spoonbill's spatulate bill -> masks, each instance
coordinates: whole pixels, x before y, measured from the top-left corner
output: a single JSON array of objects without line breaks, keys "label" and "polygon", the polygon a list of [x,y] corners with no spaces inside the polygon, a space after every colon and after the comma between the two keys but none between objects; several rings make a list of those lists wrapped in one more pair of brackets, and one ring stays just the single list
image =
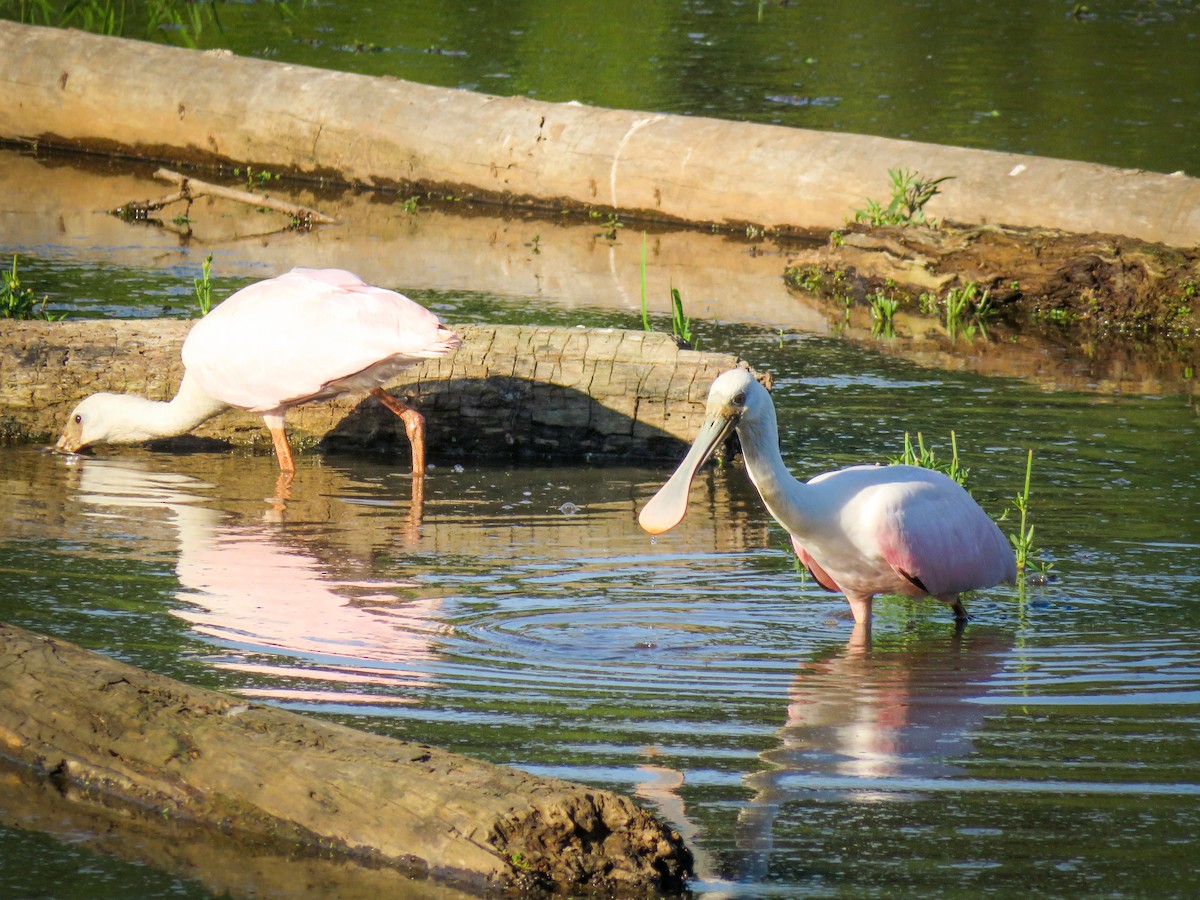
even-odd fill
[{"label": "spoonbill's spatulate bill", "polygon": [[739,369],[721,374],[712,385],[700,434],[675,473],[641,511],[638,522],[650,534],[659,534],[679,524],[686,511],[690,486],[697,471],[736,427],[748,473],[772,516],[788,531],[798,556],[823,588],[845,594],[857,623],[870,622],[873,596],[880,593],[935,598],[949,605],[960,622],[968,618],[958,596],[963,592],[1016,580],[1015,554],[1002,532],[958,482],[940,472],[908,465],[858,466],[821,474],[804,483],[791,476],[780,455],[775,409],[768,391],[747,370]]},{"label": "spoonbill's spatulate bill", "polygon": [[368,285],[348,271],[297,268],[286,274],[247,286],[216,307],[190,330],[181,350],[185,373],[175,398],[166,403],[129,395],[99,393],[86,398],[73,411],[56,446],[62,452],[75,452],[94,443],[129,443],[183,434],[230,407],[260,413],[272,435],[280,469],[289,474],[295,467],[284,429],[284,414],[294,406],[351,392],[368,391],[403,420],[411,446],[414,475],[424,474],[424,420],[420,413],[386,393],[381,387],[408,366],[452,352],[461,340],[431,313],[402,294]]}]

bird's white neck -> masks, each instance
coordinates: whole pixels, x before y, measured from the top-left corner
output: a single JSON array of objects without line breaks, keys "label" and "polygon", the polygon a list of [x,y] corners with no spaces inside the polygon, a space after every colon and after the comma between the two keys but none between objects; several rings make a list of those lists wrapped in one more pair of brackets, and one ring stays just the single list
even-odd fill
[{"label": "bird's white neck", "polygon": [[111,422],[107,440],[116,443],[129,443],[184,434],[228,407],[216,400],[201,389],[190,374],[186,373],[174,398],[168,402],[150,400],[133,395],[109,395]]},{"label": "bird's white neck", "polygon": [[772,516],[793,534],[803,533],[808,516],[803,500],[804,485],[790,473],[783,460],[780,449],[777,423],[773,408],[769,406],[751,421],[744,419],[737,425],[747,472]]}]

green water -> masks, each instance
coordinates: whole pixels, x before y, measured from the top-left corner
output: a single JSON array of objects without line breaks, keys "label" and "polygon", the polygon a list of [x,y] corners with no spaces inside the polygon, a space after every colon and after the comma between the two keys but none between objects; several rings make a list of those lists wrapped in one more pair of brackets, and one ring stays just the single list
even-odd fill
[{"label": "green water", "polygon": [[[411,527],[407,477],[387,460],[306,456],[284,515],[269,512],[275,465],[269,457],[116,451],[73,462],[26,447],[0,451],[0,567],[5,581],[0,618],[76,641],[166,674],[404,738],[435,742],[482,758],[633,793],[680,828],[701,859],[696,891],[751,897],[924,894],[1186,895],[1200,888],[1193,862],[1200,796],[1200,663],[1200,493],[1195,476],[1196,410],[1186,396],[1113,398],[1035,391],[1019,383],[931,371],[824,340],[733,325],[707,328],[715,349],[735,348],[776,376],[784,455],[798,474],[898,453],[904,431],[920,429],[942,451],[954,427],[978,499],[998,516],[1020,484],[1025,448],[1035,449],[1034,513],[1041,559],[1054,565],[1050,584],[992,588],[967,601],[974,620],[961,638],[941,605],[882,601],[870,649],[854,646],[845,602],[797,575],[782,532],[765,514],[739,466],[705,477],[683,526],[652,541],[635,527],[636,511],[668,473],[649,469],[437,467],[430,476],[424,524]],[[45,885],[75,885],[78,866],[115,882],[97,896],[205,896],[213,881],[93,854],[85,834],[64,845],[21,830],[0,830],[0,894],[57,893]],[[538,311],[509,299],[428,294],[453,316],[537,318]],[[32,845],[44,849],[37,868],[11,862]]]},{"label": "green water", "polygon": [[220,4],[224,34],[210,26],[202,33],[201,46],[227,47],[241,54],[497,94],[860,133],[1200,175],[1200,13],[1194,3],[1165,0],[1098,0],[1084,5],[1065,1],[1010,5],[978,0],[907,0],[885,3],[851,0],[832,4],[699,0],[615,0],[599,3],[570,0],[450,0],[444,2],[353,0],[336,3],[292,4],[293,17],[282,16],[270,2]]},{"label": "green water", "polygon": [[[742,897],[946,895],[1189,896],[1200,891],[1194,859],[1200,794],[1200,517],[1196,407],[1190,397],[1047,393],[1014,381],[929,370],[825,338],[702,322],[705,348],[733,350],[776,375],[784,454],[798,475],[897,454],[905,431],[922,431],[943,453],[954,428],[979,500],[998,516],[1020,485],[1026,448],[1036,451],[1033,506],[1039,546],[1055,580],[985,591],[967,601],[975,620],[959,640],[944,609],[882,601],[870,650],[852,645],[845,603],[804,580],[738,467],[706,476],[685,525],[653,542],[636,528],[636,512],[668,472],[646,469],[440,467],[431,474],[425,523],[413,531],[405,475],[381,458],[305,458],[286,514],[271,511],[272,459],[123,450],[72,462],[28,448],[0,448],[0,618],[60,636],[172,676],[504,763],[634,793],[681,830],[700,858],[697,892]],[[250,55],[500,93],[876,134],[1200,174],[1198,11],[1184,2],[1097,2],[1078,20],[1069,4],[928,3],[349,3],[297,5],[290,20],[265,3],[221,4],[225,34],[203,39]],[[0,896],[202,897],[268,895],[278,882],[227,884],[222,873],[162,865],[143,847],[110,844],[85,828],[5,819],[0,829]],[[60,243],[21,247],[21,276],[74,316],[188,314],[197,253],[164,253],[132,229],[119,247],[72,232]],[[633,312],[583,309],[568,283],[530,299],[437,288],[409,292],[450,320],[641,326]],[[302,870],[283,867],[288,897],[313,893]],[[218,265],[218,295],[243,283]],[[87,262],[118,251],[134,265]]]}]

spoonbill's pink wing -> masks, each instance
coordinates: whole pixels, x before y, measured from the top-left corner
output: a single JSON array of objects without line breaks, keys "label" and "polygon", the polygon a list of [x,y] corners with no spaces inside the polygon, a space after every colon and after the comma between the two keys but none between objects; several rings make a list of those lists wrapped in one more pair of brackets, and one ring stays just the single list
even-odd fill
[{"label": "spoonbill's pink wing", "polygon": [[1014,552],[1001,531],[964,489],[947,477],[927,484],[920,490],[907,495],[903,504],[894,508],[878,522],[877,535],[880,551],[887,563],[901,575],[933,595],[954,594],[1016,579]]},{"label": "spoonbill's pink wing", "polygon": [[[441,325],[437,317],[401,294],[368,285],[343,270],[295,270],[279,277],[250,285],[227,299],[194,326],[182,350],[184,363],[206,392],[229,405],[258,412],[266,412],[337,392],[336,384],[387,362],[392,373],[421,359],[442,355],[458,344],[457,338]],[[365,389],[374,384],[351,385]]]},{"label": "spoonbill's pink wing", "polygon": [[798,558],[815,580],[826,590],[840,594],[841,590],[836,583],[799,542],[792,536],[791,541]]}]

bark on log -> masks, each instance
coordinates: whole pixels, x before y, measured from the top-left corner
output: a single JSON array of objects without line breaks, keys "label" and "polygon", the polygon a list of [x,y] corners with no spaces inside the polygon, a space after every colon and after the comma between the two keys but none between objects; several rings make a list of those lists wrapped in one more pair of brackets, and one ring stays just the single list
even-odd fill
[{"label": "bark on log", "polygon": [[950,176],[931,211],[938,218],[1131,235],[1184,247],[1200,242],[1200,180],[1021,155],[780,127],[507,98],[113,38],[0,22],[0,138],[175,162],[264,168],[289,175],[376,187],[447,191],[456,196],[544,207],[558,212],[565,207],[604,208],[653,219],[792,230],[835,229],[870,197],[887,199],[889,168],[907,168],[931,177]]},{"label": "bark on log", "polygon": [[[431,460],[675,460],[699,428],[709,385],[718,374],[741,363],[734,355],[682,350],[670,335],[613,329],[469,325],[454,327],[465,343],[454,355],[406,371],[388,389],[426,415]],[[183,319],[6,322],[0,332],[0,441],[47,440],[58,433],[76,402],[97,390],[139,394],[154,399],[170,399],[183,376],[179,349],[192,323]],[[371,450],[408,455],[408,443],[398,419],[374,399],[353,394],[289,412],[288,425],[297,449]],[[195,437],[271,448],[261,416],[230,410],[196,429]]]},{"label": "bark on log", "polygon": [[587,886],[648,889],[679,887],[690,872],[691,859],[679,836],[623,795],[487,764],[432,747],[373,735],[200,689],[120,663],[70,644],[0,622],[0,755],[38,771],[55,783],[76,790],[81,803],[112,802],[170,820],[188,819],[272,843],[309,848],[470,886]]}]

